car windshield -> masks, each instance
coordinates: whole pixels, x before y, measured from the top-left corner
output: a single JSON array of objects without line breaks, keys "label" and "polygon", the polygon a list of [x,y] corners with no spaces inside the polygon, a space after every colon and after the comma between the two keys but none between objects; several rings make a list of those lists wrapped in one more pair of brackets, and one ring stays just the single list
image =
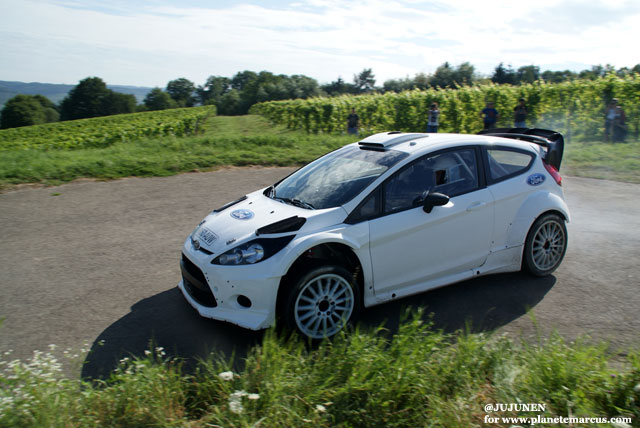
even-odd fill
[{"label": "car windshield", "polygon": [[284,202],[311,209],[322,209],[340,206],[349,201],[387,170],[409,154],[393,150],[381,151],[367,150],[354,146],[346,146],[322,157],[300,169],[276,185],[269,196]]}]

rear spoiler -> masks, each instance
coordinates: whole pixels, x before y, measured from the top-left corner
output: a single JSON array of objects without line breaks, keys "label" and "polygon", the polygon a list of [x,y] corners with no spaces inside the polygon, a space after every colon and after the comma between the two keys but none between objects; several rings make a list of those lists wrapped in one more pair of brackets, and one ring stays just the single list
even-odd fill
[{"label": "rear spoiler", "polygon": [[564,138],[560,133],[550,130],[534,128],[496,128],[481,131],[477,134],[522,140],[540,145],[547,149],[545,158],[545,162],[559,171],[563,155],[564,147]]}]

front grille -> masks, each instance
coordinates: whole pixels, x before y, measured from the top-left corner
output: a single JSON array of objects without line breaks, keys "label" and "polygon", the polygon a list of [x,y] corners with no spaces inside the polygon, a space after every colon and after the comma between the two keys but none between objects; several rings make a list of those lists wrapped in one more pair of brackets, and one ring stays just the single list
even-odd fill
[{"label": "front grille", "polygon": [[192,298],[202,305],[208,307],[216,307],[217,303],[214,296],[202,271],[182,253],[181,265],[181,269],[183,281],[185,288]]}]

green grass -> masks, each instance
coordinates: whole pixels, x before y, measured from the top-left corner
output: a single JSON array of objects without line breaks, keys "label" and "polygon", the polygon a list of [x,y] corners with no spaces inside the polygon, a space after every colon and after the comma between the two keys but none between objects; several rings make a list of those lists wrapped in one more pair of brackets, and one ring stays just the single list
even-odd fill
[{"label": "green grass", "polygon": [[169,137],[146,139],[123,143],[118,142],[104,148],[91,148],[71,150],[46,150],[28,149],[3,151],[0,157],[0,187],[23,183],[56,184],[82,177],[101,179],[112,179],[130,176],[166,176],[188,171],[205,170],[227,165],[240,166],[248,165],[287,166],[304,164],[329,151],[354,141],[353,137],[308,135],[302,132],[293,132],[269,125],[266,120],[256,116],[216,117],[210,119],[205,127],[206,131],[201,135],[189,137]]},{"label": "green grass", "polygon": [[580,142],[572,142],[566,146],[564,162],[562,168],[562,172],[569,175],[636,183],[640,183],[640,141],[626,143]]},{"label": "green grass", "polygon": [[[316,135],[272,125],[264,118],[252,115],[236,117],[210,117],[204,126],[205,132],[196,136],[146,138],[134,141],[113,143],[105,147],[62,150],[36,148],[6,149],[0,153],[0,189],[23,183],[57,184],[83,177],[99,179],[113,179],[130,176],[167,176],[183,172],[208,170],[223,166],[243,166],[250,165],[273,166],[291,166],[304,164],[327,152],[356,140],[353,136],[320,134]],[[640,183],[640,142],[617,144],[571,142],[567,144],[562,174]]]},{"label": "green grass", "polygon": [[[61,377],[58,363],[51,353],[39,354],[31,361],[0,364],[0,427],[143,427],[258,427],[408,427],[412,426],[455,427],[509,426],[514,424],[485,424],[484,405],[496,403],[537,403],[547,407],[544,412],[504,411],[489,416],[517,416],[632,417],[635,425],[640,417],[640,353],[631,351],[613,365],[605,345],[595,345],[582,341],[568,343],[555,334],[543,343],[533,345],[511,339],[481,334],[445,334],[434,331],[416,317],[404,323],[392,338],[383,330],[355,331],[316,346],[309,346],[298,339],[280,338],[270,329],[261,344],[250,351],[242,371],[231,373],[230,364],[213,357],[189,373],[183,372],[180,362],[168,359],[159,347],[143,357],[123,360],[110,379],[93,383]],[[577,424],[573,426],[610,426],[606,424]]]}]

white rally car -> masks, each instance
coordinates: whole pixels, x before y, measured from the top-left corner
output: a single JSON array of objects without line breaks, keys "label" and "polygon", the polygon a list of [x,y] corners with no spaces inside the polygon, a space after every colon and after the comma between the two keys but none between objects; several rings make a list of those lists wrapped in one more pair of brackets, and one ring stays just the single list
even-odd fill
[{"label": "white rally car", "polygon": [[253,192],[210,213],[195,229],[182,246],[180,290],[189,303],[204,317],[227,321],[249,329],[262,329],[273,325],[277,317],[306,336],[316,339],[334,335],[357,316],[359,309],[486,274],[524,270],[540,277],[551,273],[560,265],[567,247],[568,208],[564,200],[559,171],[564,145],[561,134],[541,129],[494,129],[483,135],[380,133],[326,154],[268,188]]}]

